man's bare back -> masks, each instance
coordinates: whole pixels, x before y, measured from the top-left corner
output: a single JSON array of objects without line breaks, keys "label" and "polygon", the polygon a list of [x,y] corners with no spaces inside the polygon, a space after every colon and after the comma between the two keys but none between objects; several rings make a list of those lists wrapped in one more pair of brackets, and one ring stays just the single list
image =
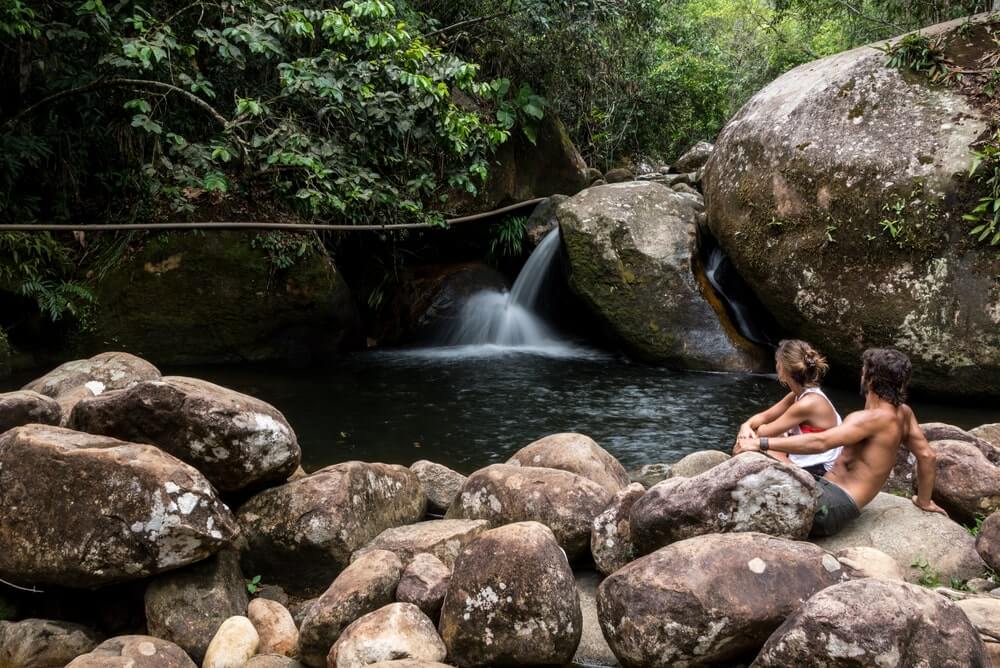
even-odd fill
[{"label": "man's bare back", "polygon": [[915,422],[912,410],[905,404],[898,407],[887,405],[850,414],[844,422],[849,422],[869,435],[856,444],[845,447],[832,468],[824,477],[842,488],[852,497],[859,509],[868,504],[877,494],[888,478],[896,462],[899,446],[906,444]]}]

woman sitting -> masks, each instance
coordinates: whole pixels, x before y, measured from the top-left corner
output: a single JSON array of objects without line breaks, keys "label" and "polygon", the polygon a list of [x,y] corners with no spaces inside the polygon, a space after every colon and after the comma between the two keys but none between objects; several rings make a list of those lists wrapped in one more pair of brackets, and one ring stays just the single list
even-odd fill
[{"label": "woman sitting", "polygon": [[[809,344],[800,340],[784,340],[779,343],[775,356],[778,381],[790,391],[783,399],[765,411],[754,415],[740,426],[740,436],[752,435],[769,437],[819,432],[840,425],[842,420],[832,403],[819,386],[829,367],[824,357]],[[818,454],[808,455],[768,452],[770,456],[796,464],[818,478],[830,470],[841,451],[840,447]]]}]

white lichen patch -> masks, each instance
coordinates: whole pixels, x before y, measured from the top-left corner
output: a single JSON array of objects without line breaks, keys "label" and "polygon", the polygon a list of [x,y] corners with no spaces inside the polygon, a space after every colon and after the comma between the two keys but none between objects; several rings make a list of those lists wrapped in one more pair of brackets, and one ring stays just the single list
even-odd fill
[{"label": "white lichen patch", "polygon": [[767,564],[760,557],[756,557],[747,562],[747,566],[750,571],[758,575],[764,573],[767,568]]},{"label": "white lichen patch", "polygon": [[105,391],[105,384],[101,382],[96,380],[92,380],[84,384],[84,386],[92,395],[97,396],[101,394]]},{"label": "white lichen patch", "polygon": [[729,525],[722,528],[731,531],[763,531],[776,534],[795,534],[803,525],[805,514],[811,515],[815,504],[815,498],[811,489],[791,473],[776,466],[769,466],[759,471],[742,476],[731,493],[733,508]]},{"label": "white lichen patch", "polygon": [[823,566],[827,571],[832,573],[841,570],[841,565],[839,561],[833,556],[829,554],[824,554],[821,562]]}]

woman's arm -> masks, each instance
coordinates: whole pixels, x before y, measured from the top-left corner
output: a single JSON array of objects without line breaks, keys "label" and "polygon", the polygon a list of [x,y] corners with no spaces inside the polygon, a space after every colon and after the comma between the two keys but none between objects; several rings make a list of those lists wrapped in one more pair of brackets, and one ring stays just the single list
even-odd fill
[{"label": "woman's arm", "polygon": [[790,392],[783,398],[765,411],[756,414],[743,423],[741,430],[745,427],[755,431],[762,425],[769,423],[776,419],[786,412],[789,408],[795,404],[795,395]]},{"label": "woman's arm", "polygon": [[781,436],[791,429],[799,425],[809,423],[817,423],[822,421],[822,411],[827,405],[823,399],[815,395],[809,395],[792,404],[785,412],[774,419],[759,426],[756,430],[757,436],[764,436],[768,437]]}]

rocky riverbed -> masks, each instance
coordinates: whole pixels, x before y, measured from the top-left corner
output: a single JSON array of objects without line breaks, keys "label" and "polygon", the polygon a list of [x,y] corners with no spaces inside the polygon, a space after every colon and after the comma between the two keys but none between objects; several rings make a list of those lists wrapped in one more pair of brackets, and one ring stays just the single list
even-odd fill
[{"label": "rocky riverbed", "polygon": [[940,423],[922,425],[938,456],[935,498],[951,516],[923,513],[912,504],[913,464],[902,455],[886,488],[842,534],[809,542],[816,487],[808,475],[760,454],[707,451],[629,472],[593,439],[578,433],[552,434],[522,448],[508,460],[465,476],[426,459],[407,466],[355,461],[304,472],[295,431],[278,410],[257,399],[198,379],[164,376],[151,364],[127,353],[109,353],[63,365],[19,391],[0,395],[0,656],[4,668],[140,666],[145,667],[383,667],[579,665],[617,666],[787,665],[880,665],[987,666],[1000,654],[1000,593],[993,569],[1000,568],[1000,425],[987,425],[968,431]]}]

